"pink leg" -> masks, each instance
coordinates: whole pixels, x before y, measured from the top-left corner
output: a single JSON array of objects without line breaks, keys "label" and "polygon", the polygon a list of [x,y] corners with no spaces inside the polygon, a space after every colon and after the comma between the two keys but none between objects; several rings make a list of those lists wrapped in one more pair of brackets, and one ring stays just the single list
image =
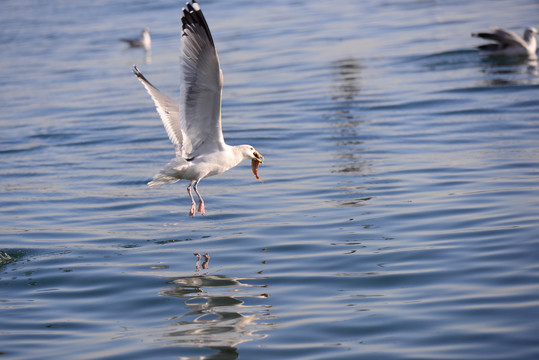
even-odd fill
[{"label": "pink leg", "polygon": [[200,202],[199,204],[198,211],[202,214],[200,215],[205,215],[205,209],[204,202]]},{"label": "pink leg", "polygon": [[200,180],[197,180],[194,185],[194,189],[196,194],[197,194],[199,200],[199,204],[198,211],[202,214],[200,215],[205,215],[205,208],[204,201],[198,191],[198,184]]},{"label": "pink leg", "polygon": [[205,261],[203,262],[202,267],[204,269],[208,269],[209,265],[208,262],[209,264],[210,255],[207,253],[205,253],[204,256]]},{"label": "pink leg", "polygon": [[[190,210],[189,215],[190,216],[194,217],[195,214],[196,204],[191,191],[191,186],[193,185],[194,181],[191,181],[190,185],[187,187],[187,191],[189,195],[192,202],[192,205]],[[196,184],[195,186],[195,193],[196,191]]]}]

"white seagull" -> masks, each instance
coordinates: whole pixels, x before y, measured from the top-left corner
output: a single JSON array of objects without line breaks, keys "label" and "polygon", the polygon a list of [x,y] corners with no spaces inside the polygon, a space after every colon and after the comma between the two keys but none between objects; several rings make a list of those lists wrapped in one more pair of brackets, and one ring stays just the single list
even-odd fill
[{"label": "white seagull", "polygon": [[145,49],[146,50],[150,50],[151,48],[151,41],[150,32],[149,28],[145,28],[142,30],[141,37],[139,38],[133,39],[129,39],[123,38],[119,40],[125,42],[131,47],[141,47]]},{"label": "white seagull", "polygon": [[536,59],[537,43],[535,36],[538,32],[536,28],[532,27],[528,27],[524,32],[523,38],[520,38],[516,33],[498,28],[494,28],[492,33],[471,33],[472,36],[495,41],[492,43],[478,46],[479,49],[490,55],[524,56],[527,56],[532,59]]},{"label": "white seagull", "polygon": [[180,100],[179,104],[161,92],[146,79],[135,65],[132,70],[153,99],[169,138],[176,148],[176,156],[147,185],[152,186],[173,183],[183,179],[191,182],[187,188],[192,204],[189,215],[194,217],[196,204],[191,191],[192,186],[199,200],[198,212],[205,214],[204,202],[198,190],[198,183],[204,178],[222,173],[234,167],[246,159],[252,159],[252,171],[259,181],[258,166],[265,159],[250,145],[229,146],[225,143],[222,132],[221,119],[221,98],[223,79],[218,57],[209,28],[198,3],[194,0],[183,9],[180,57]]}]

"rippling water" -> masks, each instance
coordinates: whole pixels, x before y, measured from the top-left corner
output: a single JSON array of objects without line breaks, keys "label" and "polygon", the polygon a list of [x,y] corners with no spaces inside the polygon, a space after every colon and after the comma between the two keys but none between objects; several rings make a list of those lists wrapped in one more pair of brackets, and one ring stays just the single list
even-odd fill
[{"label": "rippling water", "polygon": [[[178,95],[179,4],[171,1],[121,1],[97,0],[92,2],[9,0],[0,3],[1,76],[0,155],[0,247],[15,260],[0,266],[0,357],[8,359],[151,359],[359,359],[539,359],[539,155],[539,73],[536,62],[481,57],[473,48],[481,42],[468,34],[497,25],[522,33],[525,26],[538,25],[539,5],[532,0],[500,1],[288,1],[256,2],[201,1],[214,36],[225,75],[223,110],[225,137],[230,144],[251,143],[267,158],[260,170],[263,184],[253,178],[248,163],[200,184],[208,206],[206,217],[189,218],[185,183],[149,190],[145,184],[174,154],[148,95],[129,70],[136,62],[151,81],[171,96]],[[117,39],[138,35],[144,25],[152,29],[153,52],[126,49]],[[211,256],[197,262],[194,252]]]}]

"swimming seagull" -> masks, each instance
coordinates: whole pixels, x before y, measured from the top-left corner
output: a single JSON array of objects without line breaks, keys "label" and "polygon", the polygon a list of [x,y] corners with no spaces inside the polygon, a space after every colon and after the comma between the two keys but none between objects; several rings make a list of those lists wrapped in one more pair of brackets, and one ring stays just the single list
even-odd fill
[{"label": "swimming seagull", "polygon": [[183,9],[180,57],[180,100],[179,104],[161,92],[148,81],[135,65],[132,70],[151,96],[169,137],[176,149],[176,156],[147,184],[151,187],[186,180],[190,181],[187,191],[192,203],[189,215],[194,217],[196,204],[190,188],[193,188],[199,200],[198,212],[205,214],[204,202],[198,190],[198,184],[204,178],[222,173],[234,167],[246,159],[251,159],[252,172],[259,181],[258,167],[265,159],[250,145],[229,146],[225,143],[222,132],[221,119],[221,95],[223,83],[223,77],[214,43],[208,26],[198,3],[194,0]]},{"label": "swimming seagull", "polygon": [[119,40],[128,43],[130,47],[141,47],[145,49],[146,50],[150,50],[151,46],[151,42],[150,31],[147,27],[142,30],[141,37],[139,38],[133,39],[129,39],[123,38]]},{"label": "swimming seagull", "polygon": [[494,41],[495,42],[479,46],[478,49],[485,51],[490,55],[526,56],[533,59],[537,58],[536,52],[537,48],[537,42],[535,36],[538,32],[536,28],[532,27],[528,27],[524,32],[523,38],[520,38],[516,33],[498,28],[494,28],[492,33],[471,33],[472,36]]}]

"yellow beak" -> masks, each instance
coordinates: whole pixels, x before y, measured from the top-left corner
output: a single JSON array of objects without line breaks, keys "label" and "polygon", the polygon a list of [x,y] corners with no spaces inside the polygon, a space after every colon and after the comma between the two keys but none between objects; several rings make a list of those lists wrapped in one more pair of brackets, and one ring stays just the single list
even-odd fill
[{"label": "yellow beak", "polygon": [[253,154],[259,162],[263,164],[264,157],[262,155],[255,151]]}]

